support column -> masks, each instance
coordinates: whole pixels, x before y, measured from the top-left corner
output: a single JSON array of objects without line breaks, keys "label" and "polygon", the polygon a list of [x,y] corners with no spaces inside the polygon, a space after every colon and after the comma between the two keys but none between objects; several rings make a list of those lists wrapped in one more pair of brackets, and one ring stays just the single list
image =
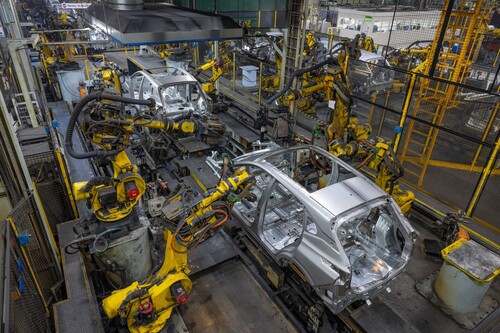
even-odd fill
[{"label": "support column", "polygon": [[404,126],[409,109],[412,96],[416,80],[416,74],[412,73],[408,86],[402,111],[398,127],[396,129],[396,133],[394,141],[394,145],[393,149],[396,154],[400,143]]},{"label": "support column", "polygon": [[483,169],[479,180],[476,186],[472,196],[468,205],[465,212],[467,217],[471,217],[474,212],[476,208],[481,195],[484,189],[492,171],[495,165],[495,163],[499,156],[500,150],[500,130],[496,137],[495,146],[492,150],[490,154],[486,165]]},{"label": "support column", "polygon": [[[217,62],[219,59],[219,43],[216,39],[214,42],[214,58]],[[215,87],[216,93],[218,96],[219,92],[219,80],[218,78],[215,82]]]}]

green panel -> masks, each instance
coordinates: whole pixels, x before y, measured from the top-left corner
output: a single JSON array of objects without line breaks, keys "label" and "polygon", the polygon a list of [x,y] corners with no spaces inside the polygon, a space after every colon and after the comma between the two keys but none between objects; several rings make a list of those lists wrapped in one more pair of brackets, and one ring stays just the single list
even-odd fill
[{"label": "green panel", "polygon": [[184,7],[189,8],[189,4],[190,0],[174,0],[173,3],[175,5],[180,7]]},{"label": "green panel", "polygon": [[203,11],[212,12],[213,12],[217,9],[215,9],[215,0],[196,0],[196,7],[195,9]]},{"label": "green panel", "polygon": [[225,11],[237,11],[238,9],[238,1],[232,0],[234,1],[228,0],[215,0],[216,8],[217,12],[219,13]]},{"label": "green panel", "polygon": [[276,9],[279,11],[286,11],[287,7],[287,0],[276,0]]},{"label": "green panel", "polygon": [[[253,11],[257,12],[259,9],[259,0],[246,1],[244,0],[215,0],[216,5],[216,9],[218,12],[225,11]],[[266,1],[262,0],[260,1]]]},{"label": "green panel", "polygon": [[[261,5],[261,11],[274,11],[276,7],[276,3],[281,1],[279,0],[262,0],[260,1]],[[285,2],[286,4],[286,1]]]},{"label": "green panel", "polygon": [[260,0],[262,1],[256,0],[249,1],[241,0],[239,2],[239,8],[237,8],[241,11],[253,11],[257,12],[259,9],[259,2],[265,1],[267,0]]}]

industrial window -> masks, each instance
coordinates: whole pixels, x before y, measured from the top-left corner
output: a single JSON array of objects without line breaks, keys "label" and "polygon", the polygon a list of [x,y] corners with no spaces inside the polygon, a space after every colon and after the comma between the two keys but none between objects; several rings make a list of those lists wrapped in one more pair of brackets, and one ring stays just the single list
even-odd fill
[{"label": "industrial window", "polygon": [[357,19],[345,17],[341,18],[340,19],[340,28],[359,31],[361,30],[362,21],[361,19]]}]

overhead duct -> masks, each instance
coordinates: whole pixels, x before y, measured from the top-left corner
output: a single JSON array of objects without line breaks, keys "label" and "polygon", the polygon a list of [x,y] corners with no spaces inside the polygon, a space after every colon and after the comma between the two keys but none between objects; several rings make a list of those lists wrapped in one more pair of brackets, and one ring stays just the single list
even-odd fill
[{"label": "overhead duct", "polygon": [[92,4],[86,11],[84,15],[91,25],[99,28],[119,43],[125,45],[136,45],[214,40],[222,40],[243,38],[243,30],[236,22],[229,17],[175,6],[168,4],[144,3],[144,0],[108,0],[103,4]]},{"label": "overhead duct", "polygon": [[144,0],[106,0],[105,2],[110,8],[118,10],[143,10],[144,4]]}]

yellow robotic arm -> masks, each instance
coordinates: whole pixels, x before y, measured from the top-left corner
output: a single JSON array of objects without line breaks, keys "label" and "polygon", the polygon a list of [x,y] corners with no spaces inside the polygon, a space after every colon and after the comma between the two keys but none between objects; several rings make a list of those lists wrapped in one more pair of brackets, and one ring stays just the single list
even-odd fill
[{"label": "yellow robotic arm", "polygon": [[[74,183],[73,190],[76,200],[88,200],[88,201],[98,219],[105,222],[117,221],[129,215],[143,194],[146,186],[143,179],[138,173],[137,166],[133,165],[124,149],[129,146],[131,139],[131,134],[134,126],[158,129],[168,133],[194,134],[198,129],[205,129],[202,124],[198,124],[190,120],[182,120],[177,122],[170,119],[158,120],[151,118],[134,118],[121,116],[121,113],[116,113],[113,103],[122,101],[153,106],[153,101],[143,101],[124,98],[116,95],[98,93],[86,96],[75,108],[69,123],[66,138],[66,147],[71,156],[78,158],[88,158],[96,156],[110,157],[113,169],[113,177],[97,177],[88,181]],[[95,99],[101,100],[103,104],[94,107],[100,114],[85,115],[83,128],[88,139],[102,149],[89,153],[76,153],[72,147],[72,138],[74,123],[71,119],[76,119],[86,103]]]},{"label": "yellow robotic arm", "polygon": [[[399,184],[398,179],[404,175],[404,170],[392,148],[390,143],[377,138],[375,143],[373,144],[363,139],[353,140],[347,143],[337,140],[330,143],[329,150],[332,154],[338,157],[350,157],[363,160],[358,166],[358,169],[365,166],[375,171],[377,175],[375,181],[378,186],[392,196],[405,215],[408,213],[415,198],[414,193],[410,191],[402,190]],[[356,130],[355,124],[351,124],[351,129]],[[361,128],[360,132],[365,132]]]},{"label": "yellow robotic arm", "polygon": [[88,200],[93,210],[96,217],[100,220],[106,222],[113,222],[124,218],[129,215],[136,204],[144,193],[146,185],[143,179],[137,172],[137,167],[131,163],[125,151],[121,151],[111,160],[114,172],[113,178],[103,177],[96,177],[88,181],[76,182],[73,185],[73,192],[76,200]]},{"label": "yellow robotic arm", "polygon": [[187,275],[189,271],[187,264],[187,253],[205,239],[211,236],[227,221],[229,213],[227,209],[218,208],[217,203],[231,203],[233,195],[240,194],[252,185],[252,177],[244,167],[236,171],[233,177],[221,181],[217,187],[212,191],[199,203],[189,208],[182,206],[182,195],[176,195],[168,204],[176,207],[172,209],[164,209],[173,212],[178,208],[186,210],[185,214],[180,214],[175,217],[177,224],[175,230],[164,229],[164,240],[167,245],[163,265],[155,275],[150,277],[146,283],[142,284],[135,282],[126,288],[116,291],[110,296],[103,300],[103,308],[109,319],[119,316],[122,321],[127,323],[129,330],[134,333],[159,332],[164,326],[171,314],[172,309],[176,306],[186,302],[192,285]]},{"label": "yellow robotic arm", "polygon": [[197,68],[197,74],[207,70],[212,69],[212,75],[206,82],[202,83],[202,88],[206,93],[210,94],[214,94],[216,89],[215,88],[215,83],[224,73],[232,62],[227,55],[224,53],[220,56],[220,60],[214,59],[208,61],[204,64]]}]

